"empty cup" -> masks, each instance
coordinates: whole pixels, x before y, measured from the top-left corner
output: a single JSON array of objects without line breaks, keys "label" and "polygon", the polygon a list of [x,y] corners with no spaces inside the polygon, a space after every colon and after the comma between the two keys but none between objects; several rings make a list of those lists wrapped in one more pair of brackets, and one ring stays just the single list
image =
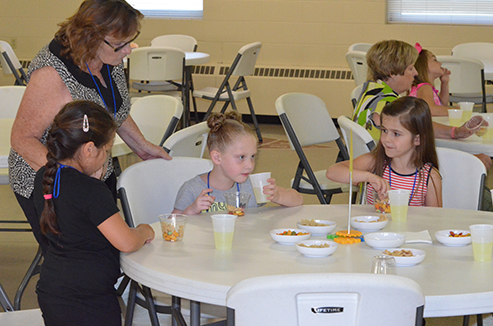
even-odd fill
[{"label": "empty cup", "polygon": [[398,223],[405,223],[407,219],[407,213],[409,201],[410,194],[410,190],[404,190],[398,189],[400,190],[392,190],[388,191],[388,194],[390,202],[391,213],[392,221]]},{"label": "empty cup", "polygon": [[458,104],[461,110],[463,110],[462,117],[462,121],[465,122],[471,119],[474,105],[474,102],[459,102]]},{"label": "empty cup", "polygon": [[164,240],[173,242],[182,240],[184,235],[184,231],[186,222],[186,215],[180,214],[164,214],[159,216],[162,232]]},{"label": "empty cup", "polygon": [[267,181],[271,176],[271,172],[263,172],[265,173],[261,173],[253,174],[249,176],[257,203],[260,204],[268,202],[267,195],[263,194],[263,187],[269,184]]},{"label": "empty cup", "polygon": [[216,250],[231,250],[233,241],[234,232],[236,219],[236,215],[226,214],[219,214],[211,216],[213,226],[215,245]]},{"label": "empty cup", "polygon": [[241,192],[235,192],[233,193],[224,193],[224,196],[228,212],[228,214],[232,214],[238,216],[244,216],[251,195],[249,193]]},{"label": "empty cup", "polygon": [[450,126],[460,127],[462,123],[462,118],[463,110],[459,109],[448,109],[449,123]]},{"label": "empty cup", "polygon": [[396,273],[396,262],[394,257],[382,255],[378,255],[373,257],[370,273],[381,274],[388,274],[395,275]]},{"label": "empty cup", "polygon": [[481,136],[485,134],[488,126],[487,127],[488,124],[481,115],[476,115],[470,119],[466,122],[465,127],[469,130],[475,132],[477,136]]},{"label": "empty cup", "polygon": [[472,242],[474,259],[476,261],[489,261],[491,260],[493,245],[493,225],[487,224],[477,224],[469,226],[471,234],[471,238]]}]

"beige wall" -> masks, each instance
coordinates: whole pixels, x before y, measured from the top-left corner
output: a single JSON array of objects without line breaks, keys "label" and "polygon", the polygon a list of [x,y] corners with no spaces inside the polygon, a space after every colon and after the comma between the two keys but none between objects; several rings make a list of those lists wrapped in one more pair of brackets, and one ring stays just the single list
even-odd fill
[{"label": "beige wall", "polygon": [[[164,34],[190,34],[198,40],[199,50],[211,54],[211,64],[230,63],[241,46],[249,42],[260,41],[263,45],[257,66],[280,67],[307,67],[329,69],[348,69],[344,56],[349,45],[358,42],[373,43],[383,39],[396,38],[412,43],[419,42],[436,54],[449,54],[453,46],[460,43],[480,41],[493,42],[493,27],[478,26],[408,25],[389,25],[385,23],[386,0],[301,0],[297,1],[281,0],[204,0],[204,20],[171,20],[145,19],[137,44],[148,45],[153,37]],[[0,0],[0,39],[10,42],[15,38],[16,46],[15,51],[20,59],[31,59],[41,47],[49,41],[57,29],[57,23],[69,16],[78,8],[81,0]],[[251,86],[257,111],[264,114],[274,114],[273,101],[278,95],[291,91],[310,91],[326,100],[333,117],[350,111],[348,96],[355,84],[351,81],[328,81],[324,84],[319,81],[304,81],[300,85],[295,79],[272,83],[268,81],[252,79]],[[211,79],[197,78],[198,87],[205,86]]]}]

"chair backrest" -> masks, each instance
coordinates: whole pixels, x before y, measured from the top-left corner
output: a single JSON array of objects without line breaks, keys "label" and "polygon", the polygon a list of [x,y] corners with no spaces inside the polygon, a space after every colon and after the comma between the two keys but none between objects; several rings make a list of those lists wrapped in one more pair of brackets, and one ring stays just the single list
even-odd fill
[{"label": "chair backrest", "polygon": [[351,93],[350,97],[353,108],[353,110],[357,106],[360,95],[362,95],[364,83],[355,87]]},{"label": "chair backrest", "polygon": [[349,145],[350,143],[350,135],[351,129],[353,132],[353,154],[355,158],[363,154],[368,153],[376,146],[375,142],[372,137],[365,128],[353,121],[347,117],[342,115],[337,120],[347,148],[348,152],[350,151]]},{"label": "chair backrest", "polygon": [[368,75],[368,68],[366,60],[366,52],[358,51],[349,51],[346,55],[346,60],[352,72],[356,85],[360,85],[364,83],[367,79]]},{"label": "chair backrest", "polygon": [[199,174],[212,170],[212,161],[204,159],[180,157],[176,157],[171,160],[158,159],[145,161],[137,163],[125,169],[118,179],[117,188],[119,192],[126,221],[131,226],[135,226],[142,223],[153,223],[159,221],[158,216],[162,214],[168,214],[172,212],[177,193],[183,183]]},{"label": "chair backrest", "polygon": [[442,67],[449,69],[451,72],[449,86],[449,92],[455,95],[458,94],[474,94],[483,93],[484,81],[484,74],[483,76],[484,65],[479,60],[461,57],[455,56],[437,56],[437,59],[442,63]]},{"label": "chair backrest", "polygon": [[348,49],[348,51],[355,51],[368,52],[368,50],[374,45],[370,43],[354,43],[356,44],[352,44]]},{"label": "chair backrest", "polygon": [[0,86],[0,119],[15,119],[20,103],[25,91],[26,87],[24,86]]},{"label": "chair backrest", "polygon": [[232,76],[248,76],[253,75],[256,62],[262,46],[261,42],[254,42],[244,46],[239,50],[237,55],[230,69],[233,69]]},{"label": "chair backrest", "polygon": [[206,121],[189,126],[174,133],[165,141],[163,147],[172,157],[178,156],[183,157],[191,157],[202,158],[206,147],[209,130],[209,128]]},{"label": "chair backrest", "polygon": [[[16,79],[16,85],[25,85],[27,81],[27,77],[23,69],[22,65],[16,55],[9,43],[0,40],[0,62],[2,66],[2,69],[5,74],[13,74]],[[21,74],[19,77],[19,73]]]},{"label": "chair backrest", "polygon": [[145,139],[156,145],[163,146],[164,141],[174,132],[181,117],[183,112],[183,106],[181,101],[177,98],[165,95],[150,95],[138,99],[132,104],[131,111],[131,116],[143,134]]},{"label": "chair backrest", "polygon": [[480,61],[483,63],[485,71],[493,71],[493,43],[479,42],[473,42],[471,43],[463,43],[455,46],[452,50],[452,55],[455,56],[475,59]]},{"label": "chair backrest", "polygon": [[363,273],[327,273],[323,274],[298,274],[267,276],[247,279],[236,284],[229,290],[226,302],[228,309],[234,309],[235,326],[256,325],[309,326],[343,325],[348,326],[364,326],[391,325],[409,326],[422,325],[423,308],[425,301],[421,288],[415,281],[401,276]]},{"label": "chair backrest", "polygon": [[133,50],[129,57],[129,78],[135,80],[159,81],[172,80],[183,80],[183,70],[185,57],[185,53],[177,48],[159,47],[140,47]]},{"label": "chair backrest", "polygon": [[303,93],[289,93],[281,96],[276,100],[275,104],[277,112],[280,118],[293,150],[295,149],[295,142],[298,141],[301,147],[340,140],[340,136],[334,123],[332,120],[324,102],[318,97],[314,95]]},{"label": "chair backrest", "polygon": [[443,207],[447,208],[477,210],[481,208],[483,196],[483,191],[486,174],[486,169],[484,165],[478,158],[471,154],[462,151],[446,148],[437,147],[437,152],[439,164],[439,171],[442,177],[442,191]]},{"label": "chair backrest", "polygon": [[197,41],[194,37],[186,35],[176,34],[172,34],[168,35],[164,35],[158,36],[151,40],[151,47],[172,47],[177,48],[185,52],[195,52],[197,48]]}]

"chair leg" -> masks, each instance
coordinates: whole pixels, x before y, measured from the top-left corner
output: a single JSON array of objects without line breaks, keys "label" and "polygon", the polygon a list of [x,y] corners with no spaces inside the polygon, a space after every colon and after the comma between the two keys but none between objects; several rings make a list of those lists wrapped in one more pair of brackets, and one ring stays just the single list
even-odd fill
[{"label": "chair leg", "polygon": [[255,130],[257,134],[259,142],[263,143],[263,139],[261,135],[260,129],[256,116],[251,99],[249,96],[247,99],[246,98],[248,104],[251,116],[254,124]]},{"label": "chair leg", "polygon": [[18,288],[14,300],[14,310],[21,310],[21,302],[22,296],[30,280],[34,275],[39,274],[41,269],[42,251],[40,246],[38,246],[38,250],[36,254]]},{"label": "chair leg", "polygon": [[118,285],[117,293],[120,297],[122,295],[130,281],[130,278],[126,275],[124,274],[120,277],[124,277],[123,278],[119,286]]},{"label": "chair leg", "polygon": [[135,281],[131,280],[130,283],[130,288],[128,297],[126,310],[125,315],[125,322],[124,326],[132,326],[135,306],[137,294],[137,285]]},{"label": "chair leg", "polygon": [[469,326],[469,324],[470,316],[468,315],[464,315],[463,320],[463,326]]},{"label": "chair leg", "polygon": [[[194,96],[191,96],[193,104],[194,110],[195,119],[195,123],[199,123],[198,112],[197,108],[196,99]],[[190,76],[190,93],[193,94],[194,90],[193,80],[191,74]]]},{"label": "chair leg", "polygon": [[151,323],[152,326],[160,326],[159,321],[157,315],[156,309],[150,288],[145,286],[142,286],[143,292],[144,295],[148,306],[147,306],[150,319]]}]

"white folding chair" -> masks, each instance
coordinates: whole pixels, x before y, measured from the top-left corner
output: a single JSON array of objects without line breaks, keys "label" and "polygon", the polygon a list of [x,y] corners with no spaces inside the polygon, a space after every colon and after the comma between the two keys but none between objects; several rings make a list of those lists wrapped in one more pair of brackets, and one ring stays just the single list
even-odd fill
[{"label": "white folding chair", "polygon": [[423,325],[423,312],[425,300],[421,287],[413,280],[401,276],[363,273],[354,274],[350,273],[328,273],[324,274],[295,274],[258,277],[244,280],[234,285],[228,292],[226,302],[228,309],[228,325],[242,326],[251,325],[315,326],[337,325],[356,326],[372,326],[389,325],[410,326]]},{"label": "white folding chair", "polygon": [[179,156],[180,157],[191,157],[202,158],[206,149],[208,134],[210,129],[209,128],[206,121],[187,127],[176,132],[169,137],[163,144],[164,149],[173,157]]},{"label": "white folding chair", "polygon": [[355,51],[368,52],[368,50],[374,45],[370,43],[354,43],[356,44],[352,44],[348,49],[348,51]]},{"label": "white folding chair", "polygon": [[363,91],[364,83],[359,85],[354,88],[350,95],[350,98],[353,108],[354,109],[358,103],[359,98],[360,100],[360,96],[361,96]]},{"label": "white folding chair", "polygon": [[436,147],[439,164],[439,171],[442,177],[442,190],[443,208],[478,210],[482,208],[483,194],[486,175],[486,169],[484,165],[478,158],[471,154],[462,151],[446,148]]},{"label": "white folding chair", "polygon": [[[255,66],[262,45],[259,41],[245,45],[241,48],[231,66],[227,71],[224,79],[219,87],[208,87],[201,90],[196,90],[192,93],[194,97],[201,98],[212,101],[205,116],[204,121],[208,118],[218,101],[225,102],[221,110],[224,113],[230,102],[234,110],[238,110],[235,102],[242,99],[246,99],[259,141],[262,142],[262,138],[257,120],[251,99],[251,92],[247,87],[245,76],[249,76],[253,75]],[[232,88],[229,81],[232,76],[239,77]]]},{"label": "white folding chair", "polygon": [[42,314],[40,309],[29,309],[27,310],[21,310],[17,311],[7,312],[0,313],[0,325],[11,326],[27,326],[25,325],[34,326],[44,326],[45,324],[43,319]]},{"label": "white folding chair", "polygon": [[13,74],[16,80],[14,85],[18,85],[23,86],[27,85],[27,76],[21,64],[12,48],[9,43],[0,40],[0,61],[4,74]]},{"label": "white folding chair", "polygon": [[300,160],[294,177],[291,181],[292,187],[301,193],[316,194],[321,204],[329,204],[332,196],[334,194],[349,190],[349,185],[330,181],[326,176],[326,170],[313,171],[303,150],[303,147],[318,144],[331,142],[335,141],[341,152],[343,160],[349,158],[346,148],[340,137],[338,132],[323,101],[315,95],[300,93],[289,93],[281,96],[275,102],[276,109],[284,129],[290,142],[291,149],[295,150]]},{"label": "white folding chair", "polygon": [[449,101],[452,103],[457,103],[461,101],[466,101],[473,102],[476,104],[482,104],[482,112],[486,112],[486,103],[493,103],[493,95],[486,95],[484,73],[484,66],[481,61],[474,59],[460,57],[453,55],[455,56],[437,56],[437,59],[442,63],[442,67],[449,69],[451,72],[449,86],[450,97]]},{"label": "white folding chair", "polygon": [[350,51],[346,53],[346,60],[352,72],[355,82],[357,86],[363,84],[367,80],[368,72],[368,68],[366,60],[366,52],[358,51]]},{"label": "white folding chair", "polygon": [[463,43],[455,46],[452,50],[452,55],[455,56],[475,59],[480,61],[484,64],[485,78],[487,80],[493,80],[493,43],[481,42],[473,42],[471,43]]},{"label": "white folding chair", "polygon": [[[185,53],[181,50],[177,48],[167,47],[140,47],[133,50],[128,59],[129,79],[143,82],[133,82],[132,87],[137,90],[142,91],[154,92],[173,91],[180,90],[179,96],[183,98],[184,69],[185,59]],[[170,87],[163,87],[163,85],[169,85],[170,82],[174,86]],[[175,83],[172,81],[178,81]]]},{"label": "white folding chair", "polygon": [[[118,179],[117,187],[121,201],[122,209],[127,223],[132,227],[142,223],[153,223],[159,221],[159,215],[171,213],[174,208],[174,203],[179,189],[184,182],[200,174],[210,171],[213,166],[211,160],[187,157],[175,157],[171,160],[158,159],[145,161],[132,165],[123,172]],[[135,302],[148,309],[152,326],[159,325],[156,312],[172,314],[174,318],[180,318],[180,322],[183,317],[175,312],[180,310],[180,298],[172,297],[172,307],[156,305],[149,287],[144,286],[140,289],[137,283],[132,280],[129,295],[125,320],[125,326],[132,325]],[[190,309],[198,309],[198,312],[191,311],[200,315],[199,303],[192,303]],[[137,296],[137,291],[141,291],[145,298],[145,302]]]},{"label": "white folding chair", "polygon": [[185,52],[195,52],[197,48],[197,41],[194,37],[186,35],[174,34],[170,34],[168,35],[164,35],[158,36],[151,40],[151,47],[172,47],[177,48]]}]

